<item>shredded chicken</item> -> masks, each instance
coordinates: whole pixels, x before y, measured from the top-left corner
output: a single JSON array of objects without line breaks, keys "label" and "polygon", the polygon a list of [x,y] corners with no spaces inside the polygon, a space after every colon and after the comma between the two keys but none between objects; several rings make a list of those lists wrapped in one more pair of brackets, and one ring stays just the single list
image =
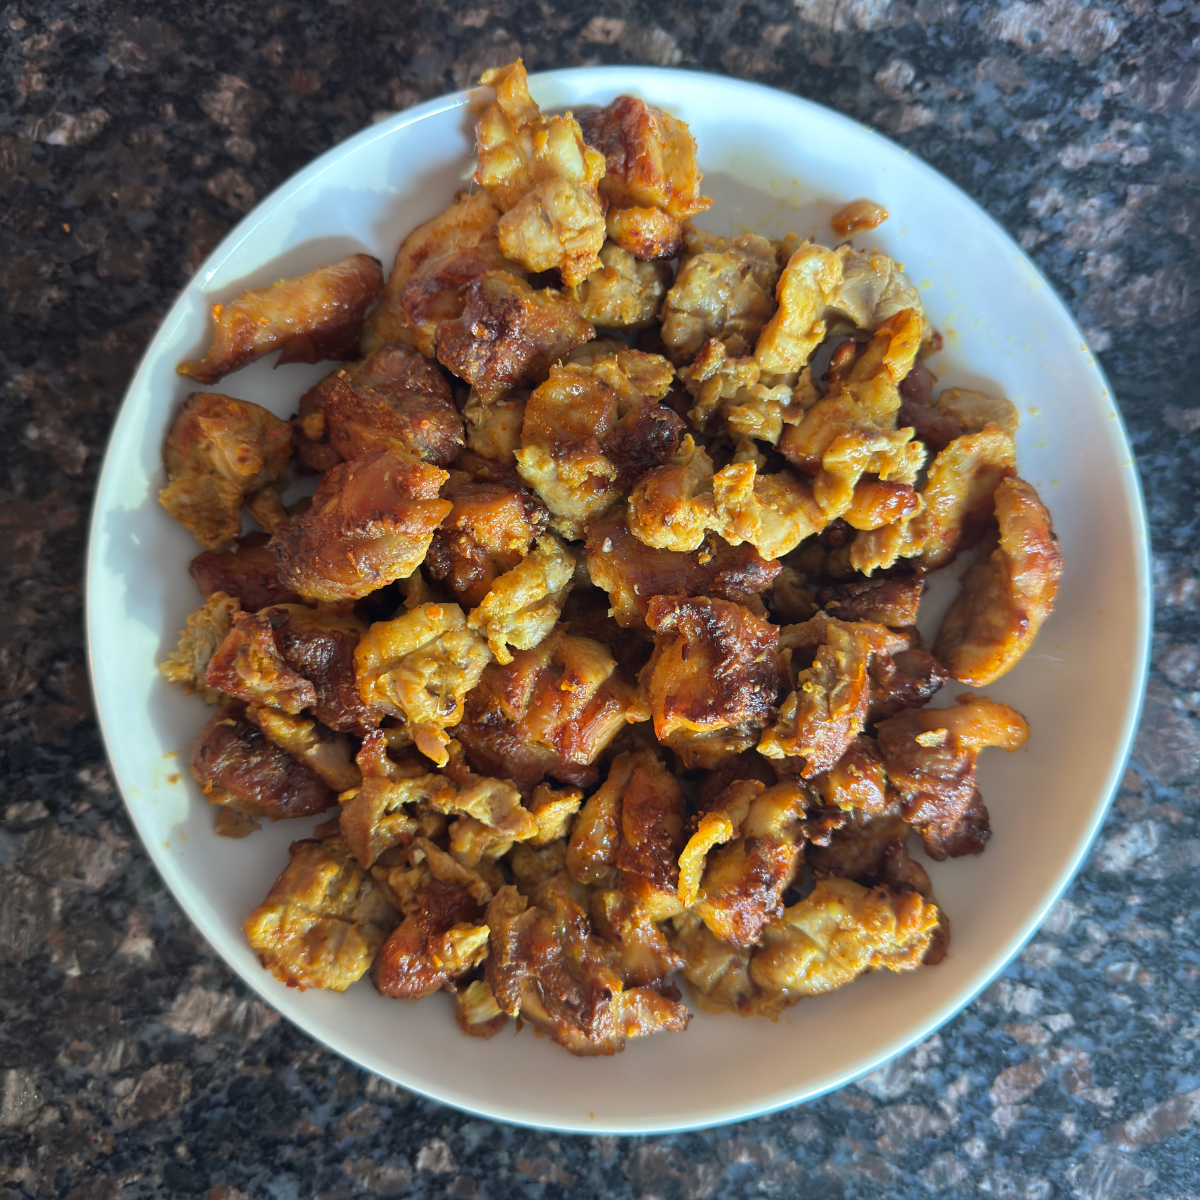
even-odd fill
[{"label": "shredded chicken", "polygon": [[207,704],[218,704],[222,698],[222,691],[207,684],[206,673],[209,661],[230,632],[234,616],[238,614],[240,606],[237,599],[218,590],[211,593],[205,603],[188,616],[186,628],[180,632],[177,648],[159,664],[159,670],[168,681],[182,686],[186,695],[197,691]]},{"label": "shredded chicken", "polygon": [[974,686],[983,686],[997,679],[1020,660],[1052,611],[1063,563],[1048,513],[1032,486],[1016,477],[1005,479],[995,491],[994,508],[999,527],[999,544],[990,554],[984,553],[963,574],[960,593],[943,620],[935,646],[935,654],[944,661],[951,675]]},{"label": "shredded chicken", "polygon": [[192,393],[180,408],[165,441],[163,455],[169,481],[157,498],[164,509],[187,528],[208,551],[224,550],[242,530],[240,509],[245,497],[277,479],[286,470],[292,449],[292,428],[261,406],[216,393]]},{"label": "shredded chicken", "polygon": [[398,915],[364,869],[348,854],[343,843],[338,839],[300,841],[291,844],[289,864],[272,886],[264,902],[245,919],[244,926],[248,940],[264,966],[282,982],[301,989],[312,987],[343,991],[367,971]]},{"label": "shredded chicken", "polygon": [[214,339],[203,360],[180,362],[177,372],[209,386],[225,375],[275,350],[281,350],[278,365],[355,358],[364,316],[381,293],[384,284],[380,261],[366,254],[354,254],[303,276],[282,280],[267,287],[245,292],[227,305],[213,305]]},{"label": "shredded chicken", "polygon": [[596,188],[605,170],[604,156],[585,143],[580,127],[571,115],[546,117],[529,95],[525,67],[520,59],[510,65],[485,71],[479,82],[495,89],[495,99],[482,113],[476,123],[478,162],[475,178],[501,213],[498,234],[502,255],[534,272],[558,268],[567,287],[583,281],[598,264],[597,255],[605,238],[605,221]]}]

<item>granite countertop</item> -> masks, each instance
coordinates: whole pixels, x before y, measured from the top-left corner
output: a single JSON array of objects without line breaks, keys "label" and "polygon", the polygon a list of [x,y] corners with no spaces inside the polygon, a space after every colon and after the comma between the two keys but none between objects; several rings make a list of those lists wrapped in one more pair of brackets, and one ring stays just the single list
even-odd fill
[{"label": "granite countertop", "polygon": [[[62,0],[13,0],[0,19],[0,368],[0,553],[4,616],[0,630],[0,1197],[130,1197],[621,1197],[696,1200],[764,1194],[813,1197],[1188,1198],[1200,1190],[1200,887],[1200,676],[1197,472],[1200,467],[1200,177],[1200,8],[1183,0],[1013,0],[768,0],[420,3]],[[808,96],[881,129],[963,186],[1024,245],[1073,308],[1114,384],[1137,454],[1152,525],[1158,632],[1142,727],[1121,790],[1085,869],[1032,943],[987,993],[937,1034],[876,1074],[807,1106],[715,1131],[652,1138],[568,1137],[492,1125],[403,1092],[329,1054],[249,995],[181,914],[143,853],[112,784],[90,706],[83,648],[81,566],[90,498],[108,428],[136,359],[176,292],[221,235],[266,193],[317,154],[380,116],[472,81],[483,67],[523,53],[530,70],[559,65],[644,62],[734,74]]]}]

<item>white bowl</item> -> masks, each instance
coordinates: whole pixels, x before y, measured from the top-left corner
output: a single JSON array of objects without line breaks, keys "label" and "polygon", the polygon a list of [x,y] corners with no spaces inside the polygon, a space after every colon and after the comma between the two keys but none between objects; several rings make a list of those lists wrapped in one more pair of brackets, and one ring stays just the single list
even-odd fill
[{"label": "white bowl", "polygon": [[[876,134],[820,106],[765,88],[721,77],[645,68],[584,68],[533,76],[532,95],[546,108],[581,107],[632,92],[686,119],[697,139],[705,189],[717,202],[699,223],[720,232],[793,230],[831,243],[828,215],[843,202],[863,195],[886,205],[893,217],[858,244],[877,245],[903,263],[946,347],[931,363],[944,385],[974,385],[1011,398],[1020,409],[1019,466],[1047,502],[1061,540],[1066,569],[1056,611],[1025,660],[987,692],[1027,715],[1033,736],[1018,753],[984,752],[978,773],[995,829],[985,855],[931,865],[935,891],[954,924],[951,954],[936,968],[866,977],[828,997],[803,1002],[776,1021],[696,1013],[688,1032],[635,1041],[613,1059],[578,1059],[530,1030],[484,1043],[460,1034],[448,995],[413,1003],[382,999],[366,979],[344,994],[289,990],[260,968],[240,925],[286,862],[288,842],[307,835],[313,821],[280,822],[241,842],[214,836],[211,810],[187,774],[187,752],[210,709],[165,683],[155,668],[201,598],[186,568],[198,545],[157,505],[163,434],[178,404],[196,385],[174,374],[175,363],[203,352],[211,303],[363,249],[389,265],[403,235],[444,208],[472,171],[472,121],[466,92],[431,101],[371,127],[322,156],[260,204],[218,247],[167,315],[129,387],[107,450],[93,517],[88,564],[88,632],[97,710],[117,780],[149,853],[186,913],[249,986],[297,1025],[342,1055],[409,1089],[488,1117],[568,1131],[648,1133],[717,1124],[799,1102],[852,1080],[930,1033],[978,993],[1028,939],[1081,862],[1119,777],[1136,722],[1146,663],[1150,612],[1145,525],[1132,454],[1104,377],[1063,304],[1019,248],[978,206],[924,163]],[[302,391],[330,370],[329,365],[272,367],[266,359],[228,377],[216,388],[290,416]]]}]

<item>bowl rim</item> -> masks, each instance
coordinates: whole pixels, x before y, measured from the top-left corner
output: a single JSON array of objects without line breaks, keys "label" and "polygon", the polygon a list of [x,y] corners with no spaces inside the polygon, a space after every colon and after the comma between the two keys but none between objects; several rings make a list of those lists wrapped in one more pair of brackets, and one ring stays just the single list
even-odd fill
[{"label": "bowl rim", "polygon": [[[945,1011],[939,1011],[870,1061],[778,1101],[719,1112],[707,1119],[686,1119],[643,1125],[569,1121],[553,1124],[515,1112],[501,1114],[445,1092],[435,1084],[404,1082],[404,1088],[468,1114],[512,1125],[565,1133],[647,1135],[713,1128],[775,1113],[841,1089],[896,1059],[959,1015],[1014,961],[1081,870],[1104,821],[1130,757],[1145,697],[1153,629],[1153,611],[1149,527],[1140,476],[1123,414],[1105,370],[1093,352],[1089,362],[1111,399],[1118,444],[1129,453],[1118,478],[1132,527],[1137,609],[1134,669],[1130,677],[1136,686],[1124,700],[1124,719],[1104,788],[1075,854],[1038,910],[995,962]],[[149,340],[114,412],[93,494],[85,559],[85,651],[94,710],[111,772],[142,845],[175,902],[233,974],[263,1002],[323,1046],[372,1074],[379,1071],[325,1033],[315,1030],[311,1019],[280,1010],[267,983],[274,981],[265,970],[255,979],[241,971],[192,915],[170,871],[164,869],[162,848],[148,835],[130,798],[131,784],[123,779],[109,750],[112,715],[99,704],[97,679],[96,566],[102,505],[116,468],[110,454],[130,395],[139,382],[160,339],[184,318],[189,292],[204,289],[235,251],[257,233],[273,208],[336,166],[340,158],[446,111],[469,106],[479,88],[465,88],[439,96],[385,118],[334,144],[267,194],[225,235],[179,292]],[[863,123],[815,101],[773,87],[715,73],[670,68],[618,65],[557,68],[528,75],[532,92],[553,84],[568,92],[572,78],[611,80],[614,93],[646,81],[688,77],[776,104],[782,101],[815,111],[907,157],[915,171],[958,193],[1043,285],[1047,298],[1084,345],[1087,340],[1067,305],[1039,267],[982,204],[922,158]]]}]

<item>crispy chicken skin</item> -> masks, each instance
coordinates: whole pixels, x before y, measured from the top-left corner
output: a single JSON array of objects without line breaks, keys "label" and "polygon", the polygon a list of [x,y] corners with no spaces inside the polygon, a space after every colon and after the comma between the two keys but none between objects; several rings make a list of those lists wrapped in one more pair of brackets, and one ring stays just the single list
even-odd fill
[{"label": "crispy chicken skin", "polygon": [[466,287],[476,278],[490,270],[513,270],[515,266],[504,259],[496,230],[500,214],[483,191],[460,190],[447,210],[414,229],[401,243],[378,305],[367,319],[362,336],[362,352],[367,356],[386,343],[398,342],[413,346],[429,359],[435,357],[437,329],[443,321],[456,319],[462,314]]},{"label": "crispy chicken skin", "polygon": [[466,616],[457,604],[423,603],[391,621],[374,623],[355,648],[355,673],[363,702],[407,723],[417,748],[440,767],[447,763],[450,737],[444,731],[462,720],[464,697],[475,687],[491,657],[483,638],[467,626]]},{"label": "crispy chicken skin", "polygon": [[268,739],[258,727],[246,718],[239,705],[223,707],[203,728],[192,752],[191,772],[211,804],[224,806],[251,818],[265,817],[274,820],[306,816],[324,811],[336,805],[336,794],[311,767],[297,760]]},{"label": "crispy chicken skin", "polygon": [[290,667],[282,658],[276,635],[287,621],[286,610],[267,610],[257,613],[238,612],[233,616],[230,631],[208,661],[206,683],[230,696],[254,705],[275,707],[293,715],[316,704],[316,694],[313,684]]},{"label": "crispy chicken skin", "polygon": [[[604,108],[588,111],[579,119],[585,139],[605,155],[606,171],[598,186],[610,205],[610,234],[627,252],[644,259],[675,255],[681,238],[680,223],[711,206],[712,200],[699,194],[701,175],[697,167],[695,142],[686,123],[632,96],[620,96]],[[614,222],[613,215],[628,214]]]},{"label": "crispy chicken skin", "polygon": [[507,270],[492,270],[474,279],[466,289],[462,316],[441,322],[436,333],[437,360],[473,387],[481,403],[488,404],[512,388],[538,384],[546,378],[552,365],[595,336],[594,326],[580,315],[577,304],[569,297],[549,287],[536,291],[521,277]]},{"label": "crispy chicken skin", "polygon": [[630,332],[649,327],[655,322],[671,279],[670,266],[660,262],[639,262],[637,257],[612,241],[607,241],[601,249],[599,256],[601,265],[570,291],[583,318],[599,328]]},{"label": "crispy chicken skin", "polygon": [[322,470],[334,465],[325,457],[331,453],[336,461],[353,459],[369,449],[380,448],[411,455],[443,467],[452,461],[464,445],[463,422],[453,403],[450,388],[438,368],[412,348],[396,344],[384,344],[363,361],[338,369],[300,397],[297,448],[301,461]]},{"label": "crispy chicken skin", "polygon": [[289,849],[290,861],[261,904],[244,920],[245,933],[264,966],[286,985],[303,989],[311,987],[343,991],[367,971],[398,915],[372,879],[350,855],[339,839],[296,841]]},{"label": "crispy chicken skin", "polygon": [[897,795],[889,783],[881,754],[874,739],[865,735],[859,735],[852,742],[838,762],[827,771],[817,775],[811,781],[811,788],[826,807],[835,807],[844,811],[857,810],[868,813],[891,813],[897,806]]},{"label": "crispy chicken skin", "polygon": [[516,566],[545,531],[549,517],[543,505],[524,488],[473,478],[468,472],[452,469],[440,495],[454,504],[433,537],[423,566],[429,579],[446,587],[463,606],[473,608],[481,603],[498,577]]},{"label": "crispy chicken skin", "polygon": [[280,560],[280,580],[306,599],[320,601],[355,600],[397,579],[407,578],[422,562],[435,530],[454,505],[437,497],[447,473],[431,465],[401,458],[385,449],[374,449],[333,468],[324,475],[308,510],[273,538],[271,545]]},{"label": "crispy chicken skin", "polygon": [[495,89],[495,100],[483,110],[476,123],[478,162],[475,178],[502,215],[497,229],[503,256],[534,272],[558,268],[567,287],[582,281],[597,266],[597,256],[605,237],[604,213],[596,189],[605,168],[604,156],[585,143],[580,127],[571,114],[545,117],[530,96],[523,61],[484,72],[479,83]]},{"label": "crispy chicken skin", "polygon": [[684,1006],[649,988],[626,988],[617,968],[617,951],[590,932],[587,914],[566,888],[544,889],[542,902],[534,906],[511,885],[502,887],[487,907],[485,920],[491,932],[485,978],[499,1007],[509,1015],[522,1017],[545,1031],[573,1053],[584,1056],[610,1055],[622,1049],[627,1038],[665,1031],[683,1031],[689,1018]]},{"label": "crispy chicken skin", "polygon": [[839,208],[830,219],[831,228],[841,237],[847,238],[857,233],[873,230],[888,219],[888,210],[867,198],[852,200]]},{"label": "crispy chicken skin", "polygon": [[723,343],[714,338],[704,342],[690,366],[679,369],[679,377],[694,402],[687,415],[694,430],[705,435],[724,434],[734,440],[748,438],[776,445],[780,440],[785,419],[794,419],[794,389],[787,383],[763,382],[777,377],[765,376],[758,363],[751,357],[731,358]]},{"label": "crispy chicken skin", "polygon": [[685,254],[662,308],[662,338],[674,363],[689,362],[707,340],[714,337],[724,343],[729,353],[736,357],[751,354],[763,328],[775,312],[775,289],[780,273],[774,244],[756,233],[727,240],[690,229],[685,230]]},{"label": "crispy chicken skin", "polygon": [[841,986],[866,970],[905,970],[919,967],[939,920],[936,906],[925,903],[915,891],[897,895],[882,886],[870,890],[848,879],[819,879],[812,893],[764,928],[762,944],[751,956],[749,972],[759,992],[752,1004],[754,1011],[774,1016],[803,997],[819,995]]},{"label": "crispy chicken skin", "polygon": [[290,426],[256,404],[215,393],[192,393],[180,408],[165,441],[163,455],[169,483],[158,493],[161,506],[194,534],[205,550],[221,551],[238,536],[241,528],[240,508],[246,496],[273,482],[286,470],[293,446]]},{"label": "crispy chicken skin", "polygon": [[314,363],[326,359],[355,358],[364,317],[384,288],[380,261],[366,254],[355,254],[303,276],[282,280],[267,287],[246,292],[227,305],[213,305],[214,339],[203,360],[179,363],[178,373],[210,386],[225,375],[277,349],[281,351],[278,363]]},{"label": "crispy chicken skin", "polygon": [[1011,752],[1025,743],[1029,731],[1025,720],[1013,708],[968,693],[958,697],[956,706],[944,709],[910,708],[877,725],[877,741],[888,776],[903,798],[902,816],[920,832],[928,855],[937,860],[980,852],[991,833],[987,812],[975,784],[975,764],[978,754],[985,746],[998,746]]},{"label": "crispy chicken skin", "polygon": [[593,583],[606,590],[615,620],[621,627],[648,631],[645,618],[651,598],[658,595],[710,596],[743,605],[758,615],[764,615],[760,594],[769,588],[781,569],[779,564],[762,559],[749,545],[733,547],[717,536],[708,537],[698,550],[684,552],[650,548],[630,533],[624,514],[618,507],[590,525],[586,543],[588,573]]},{"label": "crispy chicken skin", "polygon": [[246,610],[252,612],[271,604],[299,603],[300,597],[279,582],[277,558],[268,546],[269,538],[265,533],[254,531],[242,536],[234,549],[220,553],[206,551],[195,557],[189,565],[189,570],[202,595],[207,597],[218,591],[236,598]]},{"label": "crispy chicken skin", "polygon": [[[754,744],[767,721],[784,678],[777,650],[779,629],[740,605],[715,598],[658,596],[650,601],[645,620],[655,635],[655,650],[641,677],[658,741],[673,748],[688,765],[712,766],[711,758],[739,752]],[[716,741],[704,741],[704,735],[724,735]]]},{"label": "crispy chicken skin", "polygon": [[759,335],[754,350],[755,360],[763,371],[779,374],[799,373],[826,335],[825,311],[837,295],[842,279],[841,262],[834,253],[809,241],[800,245],[790,257],[779,278],[775,294],[778,307]]},{"label": "crispy chicken skin", "polygon": [[925,585],[925,578],[919,573],[894,577],[852,580],[824,588],[817,592],[817,601],[829,615],[844,621],[867,621],[893,628],[909,627],[916,624],[918,607]]},{"label": "crispy chicken skin", "polygon": [[571,362],[551,368],[549,379],[532,393],[525,408],[521,449],[516,452],[517,471],[549,508],[553,527],[569,540],[583,537],[590,521],[610,507],[639,475],[671,456],[677,448],[684,424],[672,410],[657,402],[668,391],[674,372],[662,356],[623,349],[585,362]]},{"label": "crispy chicken skin", "polygon": [[533,649],[517,651],[508,665],[490,664],[466,700],[464,719],[455,732],[471,765],[482,773],[512,779],[526,795],[547,776],[583,787],[597,779],[596,759],[628,721],[646,720],[644,708],[607,648],[590,639],[569,634],[562,624]]},{"label": "crispy chicken skin", "polygon": [[207,683],[206,674],[209,662],[232,628],[233,618],[239,611],[238,599],[220,591],[213,591],[202,606],[188,616],[185,629],[180,632],[177,648],[159,663],[159,669],[168,682],[181,685],[186,695],[197,691],[207,704],[221,703],[223,692]]},{"label": "crispy chicken skin", "polygon": [[994,508],[999,527],[999,544],[990,554],[984,553],[963,574],[960,593],[942,621],[935,647],[935,654],[942,659],[953,677],[974,686],[983,686],[997,679],[1019,661],[1052,611],[1063,564],[1049,515],[1033,487],[1015,476],[1004,480],[995,491]]}]

